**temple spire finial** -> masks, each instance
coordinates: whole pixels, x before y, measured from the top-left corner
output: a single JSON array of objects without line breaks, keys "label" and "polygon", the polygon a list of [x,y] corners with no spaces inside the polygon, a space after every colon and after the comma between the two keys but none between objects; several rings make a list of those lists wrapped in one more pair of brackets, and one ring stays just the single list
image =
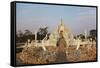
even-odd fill
[{"label": "temple spire finial", "polygon": [[63,21],[61,17],[61,25],[63,25]]}]

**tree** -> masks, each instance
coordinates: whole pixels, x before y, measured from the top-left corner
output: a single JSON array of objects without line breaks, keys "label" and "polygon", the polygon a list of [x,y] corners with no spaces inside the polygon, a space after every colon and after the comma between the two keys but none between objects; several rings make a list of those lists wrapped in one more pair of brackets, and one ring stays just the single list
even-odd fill
[{"label": "tree", "polygon": [[22,42],[23,32],[20,30],[19,30],[16,35],[16,42]]},{"label": "tree", "polygon": [[16,42],[21,43],[22,42],[26,42],[28,39],[33,40],[35,39],[35,35],[34,34],[33,35],[31,31],[27,29],[27,31],[26,29],[24,33],[20,30],[17,32],[16,37]]},{"label": "tree", "polygon": [[38,32],[37,33],[37,38],[38,40],[42,40],[46,35],[48,33],[48,29],[47,31],[48,27],[44,27],[46,28],[39,28]]},{"label": "tree", "polygon": [[90,36],[93,40],[97,40],[95,39],[96,37],[96,32],[98,32],[94,29],[90,30]]},{"label": "tree", "polygon": [[78,37],[83,41],[85,38],[86,37],[82,34],[80,34],[76,36]]},{"label": "tree", "polygon": [[20,29],[17,34],[17,37],[23,37],[23,33]]},{"label": "tree", "polygon": [[32,35],[32,32],[28,30],[25,30],[25,31],[24,35],[29,36],[27,35]]},{"label": "tree", "polygon": [[29,38],[31,41],[34,37],[34,36],[30,30],[26,29],[24,33],[23,38],[22,37],[23,42],[26,42]]}]

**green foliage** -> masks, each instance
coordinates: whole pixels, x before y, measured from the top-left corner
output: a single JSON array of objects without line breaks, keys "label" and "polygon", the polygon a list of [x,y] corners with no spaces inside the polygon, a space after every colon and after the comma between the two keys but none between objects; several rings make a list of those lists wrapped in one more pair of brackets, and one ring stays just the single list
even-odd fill
[{"label": "green foliage", "polygon": [[47,29],[49,28],[47,27],[43,28],[39,28],[39,29],[37,33],[37,39],[40,40],[41,40],[47,35],[48,31]]},{"label": "green foliage", "polygon": [[[24,33],[20,30],[18,31],[18,35],[16,35],[16,41],[17,43],[26,42],[28,39],[33,40],[35,39],[35,35],[33,34],[32,33],[30,30],[26,29]],[[48,27],[44,27],[46,28],[39,28],[38,32],[37,33],[37,40],[42,40],[48,33]]]},{"label": "green foliage", "polygon": [[97,32],[94,28],[93,30],[90,30],[90,38],[92,38],[92,40],[96,40],[96,33],[97,35],[96,31]]},{"label": "green foliage", "polygon": [[17,35],[16,36],[16,41],[17,43],[26,42],[28,39],[33,40],[35,39],[35,35],[34,34],[33,35],[31,31],[27,30],[26,29],[24,33],[20,30],[19,34]]}]

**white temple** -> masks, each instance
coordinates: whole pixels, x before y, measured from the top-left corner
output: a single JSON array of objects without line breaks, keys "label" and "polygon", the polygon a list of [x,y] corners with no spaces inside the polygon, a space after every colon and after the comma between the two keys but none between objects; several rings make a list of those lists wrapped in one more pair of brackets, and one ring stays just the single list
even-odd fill
[{"label": "white temple", "polygon": [[[89,45],[89,47],[93,44],[94,44],[95,46],[96,42],[95,43],[89,42],[91,41],[87,41],[87,38],[84,42],[79,39],[81,38],[74,39],[74,38],[70,31],[64,24],[61,18],[61,22],[60,25],[58,25],[56,29],[51,33],[48,40],[47,39],[47,34],[46,37],[40,42],[42,43],[38,43],[36,39],[37,37],[36,33],[37,34],[35,31],[35,42],[32,42],[28,44],[28,47],[33,46],[33,45],[37,47],[37,46],[40,47],[38,46],[42,47],[45,52],[46,50],[45,46],[52,46],[56,47],[57,41],[58,40],[60,36],[59,35],[61,31],[63,32],[63,36],[66,42],[66,47],[68,48],[70,46],[75,46],[76,48],[76,50],[78,50],[81,44],[82,45]],[[87,34],[85,30],[85,39]],[[26,48],[26,45],[25,46]]]}]

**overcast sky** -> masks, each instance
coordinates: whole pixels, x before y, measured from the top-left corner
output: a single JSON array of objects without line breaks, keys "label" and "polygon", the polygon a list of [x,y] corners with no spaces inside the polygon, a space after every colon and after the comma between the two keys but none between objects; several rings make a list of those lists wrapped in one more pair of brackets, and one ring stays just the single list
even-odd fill
[{"label": "overcast sky", "polygon": [[16,21],[17,31],[20,30],[24,31],[24,30],[28,29],[29,30],[33,33],[39,29],[41,27],[46,27],[46,26],[48,27],[48,31],[50,32],[54,31],[58,24],[60,24],[61,20],[61,17],[66,27],[70,29],[70,31],[74,34],[79,34],[84,32],[84,30],[87,30],[88,31],[92,29],[96,29],[96,8],[94,7],[87,7],[71,6],[67,6],[51,5],[36,4],[22,3],[17,3],[16,8]]}]

